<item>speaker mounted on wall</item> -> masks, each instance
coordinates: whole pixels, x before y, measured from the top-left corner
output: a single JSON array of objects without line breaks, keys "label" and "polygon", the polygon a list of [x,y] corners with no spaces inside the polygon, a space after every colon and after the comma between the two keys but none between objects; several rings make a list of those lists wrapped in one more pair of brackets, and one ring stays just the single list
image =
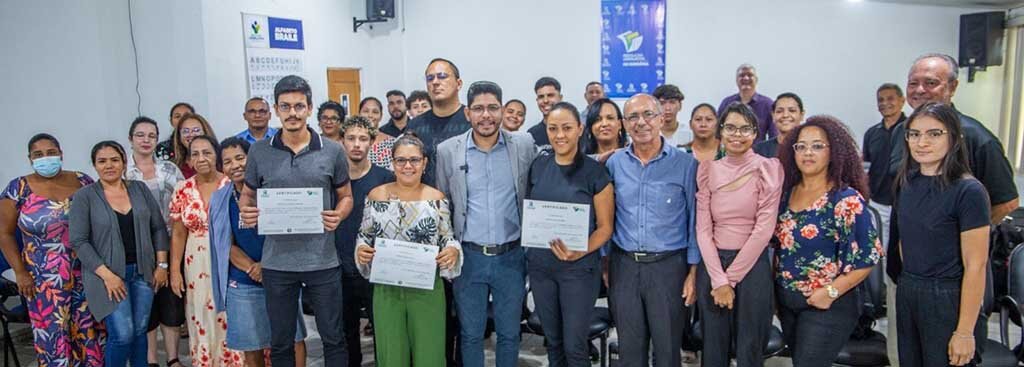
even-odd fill
[{"label": "speaker mounted on wall", "polygon": [[959,47],[959,67],[968,67],[968,82],[973,81],[975,71],[984,71],[987,66],[993,66],[1002,65],[1003,57],[1003,44],[1006,13],[1001,11],[966,14],[960,15]]},{"label": "speaker mounted on wall", "polygon": [[368,23],[378,23],[385,22],[395,17],[395,0],[366,0],[366,19],[360,20],[353,16],[353,32],[355,33],[361,25]]}]

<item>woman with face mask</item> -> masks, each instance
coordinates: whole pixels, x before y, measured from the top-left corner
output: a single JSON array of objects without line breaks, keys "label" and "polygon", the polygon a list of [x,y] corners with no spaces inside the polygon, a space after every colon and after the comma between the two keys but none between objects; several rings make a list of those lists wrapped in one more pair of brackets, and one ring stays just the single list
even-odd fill
[{"label": "woman with face mask", "polygon": [[[80,188],[93,183],[93,179],[83,173],[62,170],[62,151],[56,138],[48,134],[38,134],[29,139],[28,156],[35,173],[13,179],[0,196],[0,249],[14,271],[19,291],[28,300],[27,305],[33,331],[35,348],[39,366],[101,366],[103,362],[102,351],[101,324],[96,321],[88,309],[83,286],[81,264],[69,243],[69,217],[71,196]],[[15,231],[20,231],[25,249],[19,250],[15,238]]]}]

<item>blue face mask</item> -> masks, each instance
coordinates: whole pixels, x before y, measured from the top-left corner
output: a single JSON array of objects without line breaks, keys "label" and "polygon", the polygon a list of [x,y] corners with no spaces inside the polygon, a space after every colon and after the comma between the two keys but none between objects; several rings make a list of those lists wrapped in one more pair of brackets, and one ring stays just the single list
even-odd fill
[{"label": "blue face mask", "polygon": [[61,171],[62,165],[61,157],[57,156],[46,157],[38,158],[32,161],[33,168],[37,174],[47,178],[51,178],[57,175]]}]

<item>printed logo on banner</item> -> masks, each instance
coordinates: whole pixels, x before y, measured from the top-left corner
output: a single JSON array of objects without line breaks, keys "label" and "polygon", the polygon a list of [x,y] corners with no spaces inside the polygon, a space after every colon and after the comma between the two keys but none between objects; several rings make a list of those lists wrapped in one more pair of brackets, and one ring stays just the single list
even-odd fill
[{"label": "printed logo on banner", "polygon": [[602,18],[601,49],[596,51],[601,54],[601,79],[605,85],[609,86],[608,96],[614,98],[627,98],[636,93],[648,92],[663,84],[666,64],[665,15],[666,0],[602,0],[600,5]]},{"label": "printed logo on banner", "polygon": [[282,18],[268,17],[268,21],[270,37],[270,47],[281,49],[295,49],[300,50],[304,49],[304,43],[302,26],[302,22],[298,20],[286,19]]},{"label": "printed logo on banner", "polygon": [[618,35],[617,38],[622,41],[627,52],[636,52],[642,46],[643,40],[643,36],[639,32],[633,31],[628,31]]},{"label": "printed logo on banner", "polygon": [[270,48],[267,35],[267,17],[258,15],[248,14],[244,14],[243,19],[243,30],[245,37],[245,41],[246,47],[253,48]]}]

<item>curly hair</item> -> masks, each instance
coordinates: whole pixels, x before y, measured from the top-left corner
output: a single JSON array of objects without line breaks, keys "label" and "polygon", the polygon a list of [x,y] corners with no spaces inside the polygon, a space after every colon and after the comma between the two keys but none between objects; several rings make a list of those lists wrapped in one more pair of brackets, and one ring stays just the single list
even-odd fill
[{"label": "curly hair", "polygon": [[802,180],[802,174],[796,164],[796,154],[792,146],[797,143],[802,130],[811,127],[816,127],[823,130],[827,138],[830,157],[827,169],[828,181],[834,185],[830,192],[836,192],[847,187],[855,189],[867,200],[870,193],[867,182],[867,178],[861,161],[861,157],[854,139],[841,121],[833,116],[823,115],[817,115],[807,118],[804,124],[798,126],[786,136],[779,151],[779,158],[785,171],[784,192],[788,192]]}]

